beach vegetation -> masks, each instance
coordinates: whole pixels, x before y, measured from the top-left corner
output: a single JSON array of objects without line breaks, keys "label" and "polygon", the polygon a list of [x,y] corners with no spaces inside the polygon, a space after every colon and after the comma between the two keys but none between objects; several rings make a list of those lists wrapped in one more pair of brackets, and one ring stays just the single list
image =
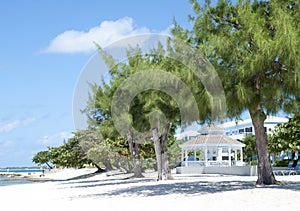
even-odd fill
[{"label": "beach vegetation", "polygon": [[[277,125],[272,131],[272,135],[269,140],[270,142],[270,149],[275,152],[286,152],[286,153],[290,152],[291,154],[291,158],[286,160],[291,160],[294,162],[294,166],[296,166],[299,159],[298,153],[300,152],[300,116],[297,112],[293,117],[289,118],[289,121],[285,123]],[[278,165],[278,163],[275,164]]]},{"label": "beach vegetation", "polygon": [[32,161],[38,165],[42,165],[46,164],[49,169],[52,169],[51,160],[51,155],[50,151],[46,150],[45,151],[41,151],[36,154],[32,159]]}]

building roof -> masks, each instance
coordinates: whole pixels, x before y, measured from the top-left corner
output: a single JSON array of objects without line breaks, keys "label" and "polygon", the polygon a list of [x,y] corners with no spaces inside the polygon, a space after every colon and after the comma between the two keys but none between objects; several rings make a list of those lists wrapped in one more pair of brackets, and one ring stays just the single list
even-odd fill
[{"label": "building roof", "polygon": [[179,134],[176,134],[175,137],[180,140],[181,139],[183,139],[185,137],[194,137],[200,134],[196,131],[190,130],[187,131],[185,131]]},{"label": "building roof", "polygon": [[203,135],[208,134],[224,134],[224,129],[221,127],[213,125],[209,125],[205,127],[204,127],[199,130],[199,133]]}]

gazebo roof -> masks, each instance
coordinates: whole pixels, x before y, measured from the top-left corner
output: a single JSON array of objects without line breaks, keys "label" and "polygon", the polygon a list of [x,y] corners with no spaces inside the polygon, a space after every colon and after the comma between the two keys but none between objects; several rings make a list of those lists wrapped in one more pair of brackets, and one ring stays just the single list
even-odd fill
[{"label": "gazebo roof", "polygon": [[187,149],[197,148],[214,147],[225,147],[240,148],[245,146],[246,145],[232,138],[225,135],[224,134],[224,129],[220,127],[213,125],[209,125],[205,127],[204,127],[199,130],[200,134],[200,135],[195,137],[188,141],[187,141],[180,145],[180,148]]},{"label": "gazebo roof", "polygon": [[199,130],[199,133],[204,135],[209,134],[224,134],[224,129],[220,127],[213,125],[209,125],[205,127],[204,127]]},{"label": "gazebo roof", "polygon": [[191,140],[184,143],[179,146],[182,148],[198,148],[196,147],[202,148],[208,146],[213,146],[218,147],[216,146],[233,147],[243,147],[246,145],[236,140],[222,134],[208,134],[206,135],[200,135],[196,137]]}]

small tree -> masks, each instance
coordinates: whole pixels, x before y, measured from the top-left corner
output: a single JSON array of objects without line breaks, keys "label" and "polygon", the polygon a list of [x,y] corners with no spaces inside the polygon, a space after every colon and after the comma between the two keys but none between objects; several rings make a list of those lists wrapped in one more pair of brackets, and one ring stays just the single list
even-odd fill
[{"label": "small tree", "polygon": [[52,168],[53,167],[49,164],[51,161],[51,153],[48,151],[41,151],[37,153],[32,159],[32,161],[38,165],[41,165],[46,164],[51,170]]},{"label": "small tree", "polygon": [[270,138],[270,149],[275,152],[288,151],[292,152],[292,160],[295,160],[294,166],[297,163],[298,159],[295,159],[295,152],[299,152],[300,150],[300,116],[296,115],[291,118],[290,118],[288,122],[278,125],[272,131],[272,135]]},{"label": "small tree", "polygon": [[255,139],[255,136],[253,135],[247,135],[243,141],[242,142],[247,146],[245,146],[243,151],[244,153],[244,158],[249,161],[252,161],[254,157],[256,157]]},{"label": "small tree", "polygon": [[48,147],[52,162],[54,164],[58,166],[67,167],[83,167],[84,164],[88,164],[90,162],[89,161],[82,150],[77,139],[73,138],[70,138],[69,140],[62,145],[58,147]]}]

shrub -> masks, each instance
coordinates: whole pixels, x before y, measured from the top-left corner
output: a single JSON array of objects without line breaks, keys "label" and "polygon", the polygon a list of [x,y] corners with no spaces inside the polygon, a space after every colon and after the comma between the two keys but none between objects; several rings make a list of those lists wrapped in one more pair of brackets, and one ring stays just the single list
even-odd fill
[{"label": "shrub", "polygon": [[285,159],[281,160],[276,160],[275,165],[277,167],[287,167],[289,163],[291,160],[289,159]]}]

